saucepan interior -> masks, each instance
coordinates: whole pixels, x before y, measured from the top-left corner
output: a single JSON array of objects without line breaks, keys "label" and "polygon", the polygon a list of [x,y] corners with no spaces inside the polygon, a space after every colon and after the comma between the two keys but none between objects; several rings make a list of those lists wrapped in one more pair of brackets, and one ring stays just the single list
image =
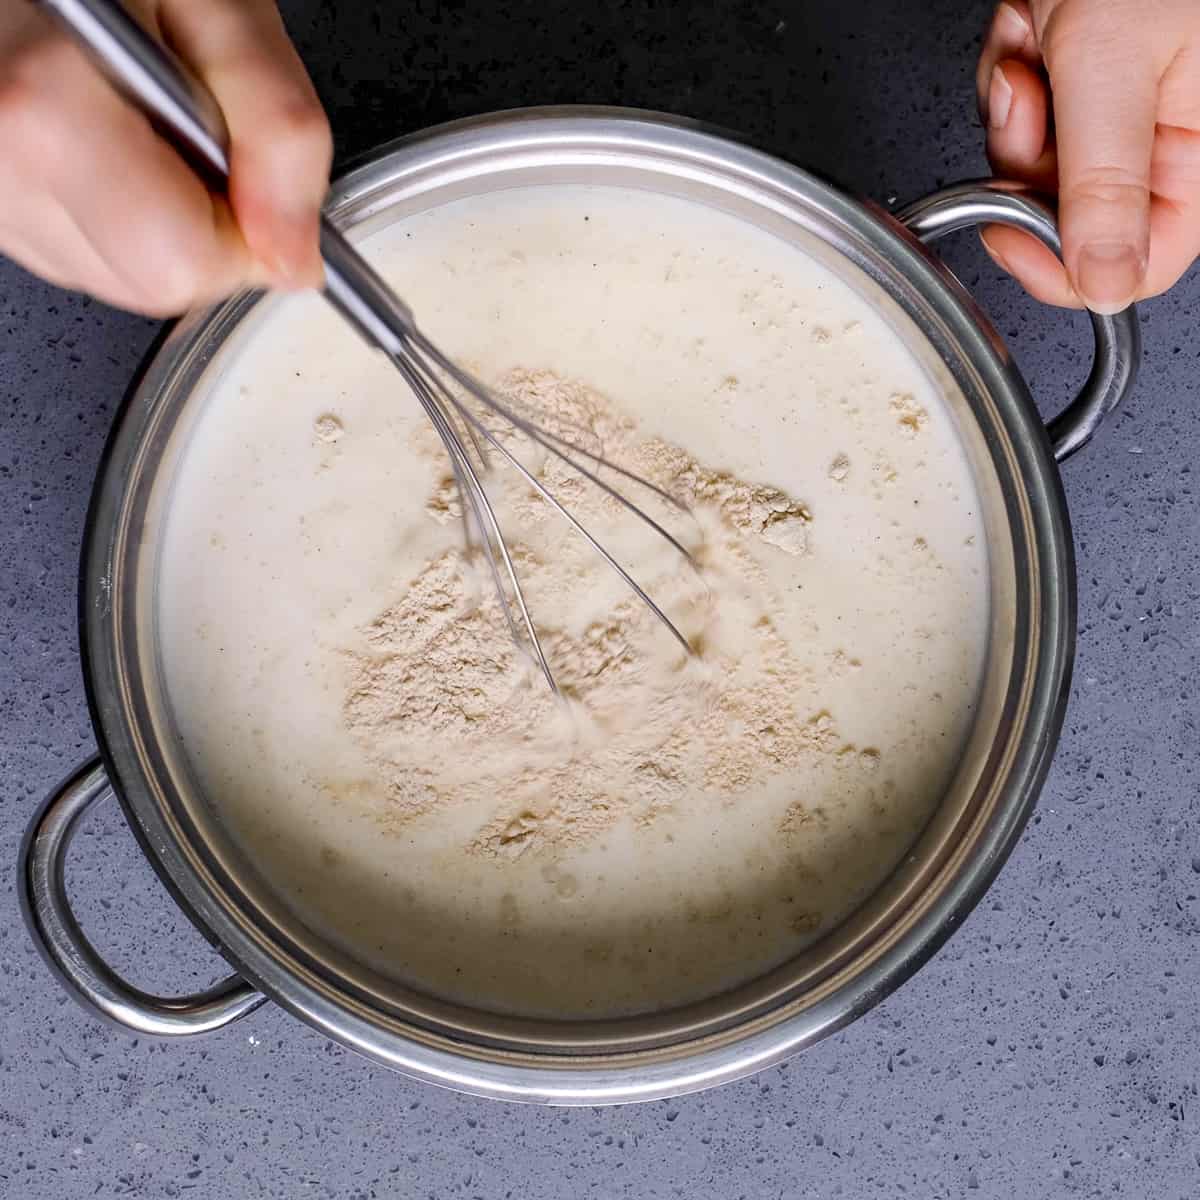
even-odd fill
[{"label": "saucepan interior", "polygon": [[953,780],[919,841],[883,886],[846,921],[803,954],[744,986],[685,1007],[608,1021],[537,1021],[452,1003],[380,975],[347,948],[333,945],[296,917],[234,841],[188,765],[167,704],[161,668],[156,596],[163,528],[180,462],[214,381],[263,319],[267,302],[247,295],[180,323],[149,364],[120,419],[97,489],[84,564],[82,622],[89,682],[98,732],[117,791],[150,857],[181,904],[241,973],[276,1000],[338,1039],[392,1065],[478,1092],[596,1102],[684,1090],[747,1072],[855,1018],[920,965],[984,891],[1025,821],[1057,734],[1073,635],[1073,568],[1061,489],[1033,405],[995,336],[958,287],[901,228],[808,175],[726,140],[669,122],[611,113],[495,117],[406,141],[374,157],[344,181],[337,193],[336,217],[356,239],[404,216],[468,196],[546,184],[581,183],[643,189],[703,203],[737,216],[806,250],[866,298],[940,387],[971,465],[987,532],[990,607],[987,663],[975,723]]}]

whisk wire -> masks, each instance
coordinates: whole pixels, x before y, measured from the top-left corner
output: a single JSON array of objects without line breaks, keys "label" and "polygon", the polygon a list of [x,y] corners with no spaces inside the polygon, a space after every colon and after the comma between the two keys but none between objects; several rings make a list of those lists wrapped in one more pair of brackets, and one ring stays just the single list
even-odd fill
[{"label": "whisk wire", "polygon": [[[397,355],[392,359],[433,424],[449,455],[465,517],[469,509],[479,530],[480,541],[510,634],[518,646],[526,640],[549,687],[556,695],[559,691],[533,622],[517,572],[494,510],[476,470],[439,399],[418,370],[419,360]],[[508,579],[526,636],[522,638],[501,576],[500,565],[497,561],[497,549]]]},{"label": "whisk wire", "polygon": [[[657,521],[574,457],[578,455],[657,493],[662,499],[682,507],[662,489],[517,415],[437,349],[418,329],[409,308],[340,232],[327,214],[320,219],[320,248],[325,267],[325,296],[371,346],[384,352],[398,368],[431,421],[449,454],[466,521],[470,509],[514,638],[519,630],[501,576],[511,583],[513,600],[534,652],[551,688],[557,690],[533,623],[500,525],[460,431],[464,429],[484,471],[488,469],[487,446],[496,450],[605,558],[687,649],[688,643],[667,617],[615,559],[500,442],[471,409],[441,382],[439,371],[534,442],[560,458],[651,527],[691,561],[687,549]],[[228,183],[230,166],[229,131],[218,103],[205,86],[189,74],[170,51],[147,33],[122,5],[85,0],[55,1],[47,9],[203,175],[206,185]]]},{"label": "whisk wire", "polygon": [[[419,364],[425,379],[462,417],[553,509],[563,517],[620,576],[638,597],[666,627],[688,654],[692,652],[691,644],[664,611],[613,555],[591,532],[520,460],[437,376],[435,371],[414,355],[413,361]],[[563,452],[547,446],[555,454],[608,493],[621,500],[691,562],[691,556],[675,537],[660,524]],[[507,407],[493,398],[489,390],[458,368],[454,368],[454,377],[470,389],[470,394],[517,426],[523,432],[527,428],[533,431],[530,436],[544,446],[540,428],[509,414]],[[646,484],[657,491],[653,484]]]},{"label": "whisk wire", "polygon": [[[465,390],[532,440],[566,463],[635,515],[678,550],[689,562],[693,562],[692,554],[671,532],[622,493],[592,471],[573,460],[568,452],[579,454],[648,490],[678,510],[687,513],[688,509],[679,499],[649,480],[595,452],[550,432],[521,416],[497,397],[494,392],[447,357],[415,328],[410,338],[414,346],[425,352],[447,374]],[[461,411],[465,408],[460,399],[447,392],[447,399]]]}]

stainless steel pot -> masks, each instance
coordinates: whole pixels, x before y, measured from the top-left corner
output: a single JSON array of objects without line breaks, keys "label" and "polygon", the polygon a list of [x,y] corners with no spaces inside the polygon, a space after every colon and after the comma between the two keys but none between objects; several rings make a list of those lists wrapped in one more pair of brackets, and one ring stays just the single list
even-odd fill
[{"label": "stainless steel pot", "polygon": [[[164,507],[191,413],[189,403],[215,357],[246,324],[258,298],[246,295],[181,321],[152,355],[116,422],[94,493],[82,564],[80,621],[85,680],[101,754],[50,797],[32,821],[20,858],[20,890],[31,933],[55,972],[92,1010],[142,1034],[191,1034],[227,1025],[270,998],[328,1036],[402,1072],[470,1093],[520,1100],[593,1105],[685,1093],[749,1074],[798,1050],[864,1013],[919,968],[978,901],[1011,849],[1030,812],[1060,731],[1075,641],[1075,577],[1068,517],[1055,462],[1078,450],[1131,388],[1140,351],[1135,313],[1095,318],[1096,362],[1077,399],[1046,430],[1003,343],[954,278],[922,245],[954,230],[991,221],[1018,226],[1059,250],[1054,217],[1034,198],[994,183],[967,184],[936,194],[892,217],[787,164],[687,122],[624,111],[559,109],[510,113],[452,125],[400,141],[348,175],[334,191],[332,216],[353,235],[463,195],[541,183],[592,182],[658,190],[730,211],[804,248],[830,266],[869,299],[942,387],[972,464],[988,531],[992,617],[987,669],[978,718],[956,777],[912,853],[873,898],[813,948],[762,978],[701,1004],[634,1018],[589,1022],[525,1020],[450,1004],[382,977],[307,929],[256,876],[193,783],[169,730],[156,650],[154,574]],[[237,973],[205,994],[169,999],[148,996],[120,980],[89,945],[68,905],[62,876],[65,851],[83,813],[114,790],[142,847],[177,901]]]}]

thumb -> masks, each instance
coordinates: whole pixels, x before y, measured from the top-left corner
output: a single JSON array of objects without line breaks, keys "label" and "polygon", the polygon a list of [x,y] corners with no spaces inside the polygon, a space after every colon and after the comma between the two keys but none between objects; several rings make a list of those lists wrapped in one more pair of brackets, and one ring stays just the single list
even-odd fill
[{"label": "thumb", "polygon": [[1044,33],[1043,48],[1051,85],[1058,144],[1060,211],[1064,258],[1075,291],[1092,310],[1106,314],[1118,312],[1136,298],[1145,276],[1148,262],[1151,200],[1150,175],[1160,74],[1148,48],[1143,49],[1112,7],[1083,7],[1062,5]]}]

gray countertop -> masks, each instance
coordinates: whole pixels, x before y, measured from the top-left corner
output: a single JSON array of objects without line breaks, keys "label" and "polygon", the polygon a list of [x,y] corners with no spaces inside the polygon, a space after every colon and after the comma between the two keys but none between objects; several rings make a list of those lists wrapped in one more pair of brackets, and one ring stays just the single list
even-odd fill
[{"label": "gray countertop", "polygon": [[[1195,772],[1200,760],[1200,540],[1192,466],[1200,451],[1198,275],[1143,310],[1147,362],[1136,398],[1065,471],[1079,560],[1080,624],[1077,666],[1065,732],[1037,814],[996,886],[945,949],[904,988],[859,1022],[785,1066],[715,1092],[648,1106],[566,1111],[511,1107],[448,1094],[377,1069],[268,1006],[217,1036],[175,1043],[138,1041],[95,1023],[64,996],[32,949],[18,915],[12,870],[22,830],[41,795],[93,750],[74,629],[77,558],[90,483],[115,406],[155,330],[151,324],[57,292],[0,262],[0,864],[6,864],[0,891],[0,1196],[26,1200],[102,1195],[240,1197],[784,1197],[1195,1197],[1200,1181],[1200,829]],[[331,113],[343,156],[446,117],[529,103],[594,101],[677,111],[739,129],[865,194],[910,198],[942,182],[983,172],[970,80],[987,3],[824,0],[777,5],[513,0],[501,7],[431,0],[397,4],[298,0],[283,7]],[[155,879],[112,805],[79,838],[70,873],[84,922],[102,951],[139,984],[162,992],[203,987],[220,967]],[[1052,410],[1086,371],[1088,333],[1082,318],[1044,311],[998,277],[968,236],[946,251],[1010,342],[1037,396]]]}]

